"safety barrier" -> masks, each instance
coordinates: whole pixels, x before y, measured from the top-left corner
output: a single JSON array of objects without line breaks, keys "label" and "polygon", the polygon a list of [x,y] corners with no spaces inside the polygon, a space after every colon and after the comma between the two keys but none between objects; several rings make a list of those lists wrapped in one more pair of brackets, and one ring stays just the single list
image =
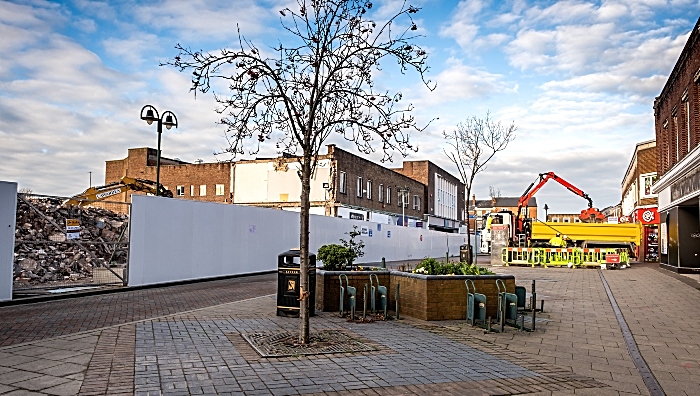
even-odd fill
[{"label": "safety barrier", "polygon": [[540,261],[544,267],[553,266],[560,266],[572,267],[578,265],[581,261],[581,252],[579,248],[541,248],[543,251],[544,259]]},{"label": "safety barrier", "polygon": [[540,248],[522,248],[508,247],[502,249],[502,261],[507,265],[529,265],[533,267],[540,264]]},{"label": "safety barrier", "polygon": [[614,266],[629,265],[629,252],[625,249],[605,248],[525,248],[508,247],[502,249],[502,260],[505,265],[527,265],[531,266],[540,265],[544,267],[554,266],[555,267],[599,267],[604,264],[610,266]]}]

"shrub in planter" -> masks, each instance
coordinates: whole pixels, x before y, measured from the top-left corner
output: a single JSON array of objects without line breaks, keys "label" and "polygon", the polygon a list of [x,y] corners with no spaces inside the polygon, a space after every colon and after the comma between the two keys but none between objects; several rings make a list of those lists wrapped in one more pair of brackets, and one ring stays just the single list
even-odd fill
[{"label": "shrub in planter", "polygon": [[433,258],[426,258],[419,264],[413,272],[414,273],[429,275],[492,275],[494,273],[487,269],[473,264],[469,264],[465,262],[453,263],[442,263]]},{"label": "shrub in planter", "polygon": [[330,244],[319,247],[317,255],[317,259],[323,262],[323,270],[332,271],[344,270],[352,261],[355,257],[354,253],[349,249],[341,245],[335,244]]}]

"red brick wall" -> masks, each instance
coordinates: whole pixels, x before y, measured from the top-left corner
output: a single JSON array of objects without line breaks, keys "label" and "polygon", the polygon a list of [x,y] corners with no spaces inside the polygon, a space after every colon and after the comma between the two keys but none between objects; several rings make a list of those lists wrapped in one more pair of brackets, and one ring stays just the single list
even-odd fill
[{"label": "red brick wall", "polygon": [[[230,174],[231,164],[227,162],[218,163],[186,164],[179,161],[161,157],[160,178],[160,183],[172,191],[176,198],[197,200],[211,202],[230,202]],[[135,148],[128,150],[128,157],[122,160],[106,161],[105,184],[118,181],[125,176],[156,181],[156,150],[151,148]],[[224,195],[216,195],[216,184],[224,184]],[[184,186],[184,196],[176,196],[176,189],[179,185]],[[127,200],[126,194],[120,194],[109,199],[123,201]],[[206,185],[206,196],[199,196],[200,185]],[[195,196],[190,194],[192,184],[195,188]]]},{"label": "red brick wall", "polygon": [[[422,218],[424,213],[423,208],[413,209],[413,195],[420,195],[421,203],[425,202],[424,188],[421,183],[408,177],[338,148],[334,146],[329,146],[329,150],[336,164],[335,186],[339,186],[339,172],[346,172],[347,187],[345,195],[337,191],[336,200],[340,203],[370,209],[390,212],[398,214],[402,214],[402,209],[398,202],[397,186],[403,187],[408,186],[410,190],[410,195],[405,211],[406,216]],[[357,177],[363,177],[363,188],[365,188],[368,180],[372,180],[372,199],[367,199],[365,195],[357,197]],[[381,183],[385,192],[383,202],[379,202],[378,188]],[[386,204],[386,187],[391,187],[391,204]]]},{"label": "red brick wall", "polygon": [[[467,277],[461,276],[450,276],[436,277],[414,276],[397,271],[386,272],[381,270],[378,274],[381,286],[387,286],[389,291],[389,309],[393,311],[395,307],[395,295],[396,285],[400,283],[400,314],[409,316],[424,320],[466,320],[466,303],[467,293],[464,281]],[[340,272],[318,270],[316,282],[316,309],[326,312],[335,312],[339,310],[339,299],[340,293],[338,276]],[[515,289],[515,277],[508,275],[482,276],[469,277],[474,281],[477,293],[485,294],[487,298],[487,315],[495,319],[497,314],[497,288],[495,282],[497,278],[503,279],[509,292],[513,293]],[[347,274],[350,285],[357,288],[357,311],[361,312],[363,308],[363,296],[364,284],[369,282],[369,272],[352,272],[348,271],[343,273]]]},{"label": "red brick wall", "polygon": [[[659,175],[664,174],[688,153],[687,145],[688,141],[688,126],[690,129],[690,142],[691,150],[700,143],[700,102],[698,85],[693,78],[700,68],[700,33],[698,29],[700,25],[699,18],[661,93],[654,102],[655,128],[658,154],[657,161]],[[687,124],[687,115],[683,98],[684,92],[687,92],[687,99],[690,105],[690,125]],[[676,139],[678,139],[678,156],[676,156]]]}]

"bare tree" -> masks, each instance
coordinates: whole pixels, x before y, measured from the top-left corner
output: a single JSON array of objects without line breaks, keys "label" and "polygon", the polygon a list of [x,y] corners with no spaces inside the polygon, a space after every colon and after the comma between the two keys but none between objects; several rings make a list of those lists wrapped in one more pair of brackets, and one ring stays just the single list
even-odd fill
[{"label": "bare tree", "polygon": [[427,52],[413,43],[417,27],[412,17],[419,9],[404,3],[396,14],[380,24],[368,18],[373,5],[370,1],[346,0],[297,0],[294,7],[280,10],[282,26],[286,32],[287,44],[281,42],[263,52],[240,34],[236,49],[223,49],[216,53],[197,52],[177,44],[179,54],[169,64],[192,73],[192,91],[205,93],[209,91],[213,79],[220,79],[228,85],[229,96],[214,95],[219,105],[220,123],[226,126],[227,151],[234,157],[245,152],[244,143],[252,138],[256,140],[248,153],[257,153],[262,143],[274,138],[278,152],[296,153],[301,150],[299,176],[301,184],[300,248],[301,252],[300,343],[307,343],[309,338],[308,284],[309,212],[310,179],[316,167],[319,150],[330,135],[335,133],[354,143],[361,152],[368,154],[375,151],[374,145],[381,145],[384,154],[382,161],[391,160],[395,151],[405,157],[409,151],[417,151],[409,142],[410,131],[422,131],[411,113],[413,106],[397,107],[403,95],[375,89],[374,75],[388,59],[397,63],[402,74],[411,69],[419,74],[424,84],[430,89],[435,89],[425,78]]},{"label": "bare tree", "polygon": [[[450,148],[443,150],[447,156],[457,167],[461,180],[465,184],[467,201],[467,212],[474,180],[477,174],[486,169],[486,164],[499,152],[505,150],[509,143],[515,139],[515,132],[517,128],[513,122],[507,126],[502,125],[500,121],[496,122],[491,119],[490,112],[487,112],[484,120],[474,116],[461,123],[451,132],[443,132],[443,136],[447,141]],[[471,252],[470,226],[469,219],[467,219],[467,248]],[[493,197],[494,191],[489,190]]]},{"label": "bare tree", "polygon": [[492,187],[494,186],[489,186],[489,195],[492,199],[501,197],[501,192],[500,188]]}]

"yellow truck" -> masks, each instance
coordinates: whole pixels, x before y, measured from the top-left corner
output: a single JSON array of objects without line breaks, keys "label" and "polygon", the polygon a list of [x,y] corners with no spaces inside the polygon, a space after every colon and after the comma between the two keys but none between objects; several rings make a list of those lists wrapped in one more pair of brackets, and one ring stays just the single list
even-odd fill
[{"label": "yellow truck", "polygon": [[628,248],[631,254],[634,255],[635,249],[640,243],[641,233],[640,224],[585,223],[571,223],[549,222],[533,221],[531,225],[530,242],[530,246],[535,247],[541,247],[548,246],[549,241],[559,233],[566,241],[568,246],[572,247],[591,248]]}]

